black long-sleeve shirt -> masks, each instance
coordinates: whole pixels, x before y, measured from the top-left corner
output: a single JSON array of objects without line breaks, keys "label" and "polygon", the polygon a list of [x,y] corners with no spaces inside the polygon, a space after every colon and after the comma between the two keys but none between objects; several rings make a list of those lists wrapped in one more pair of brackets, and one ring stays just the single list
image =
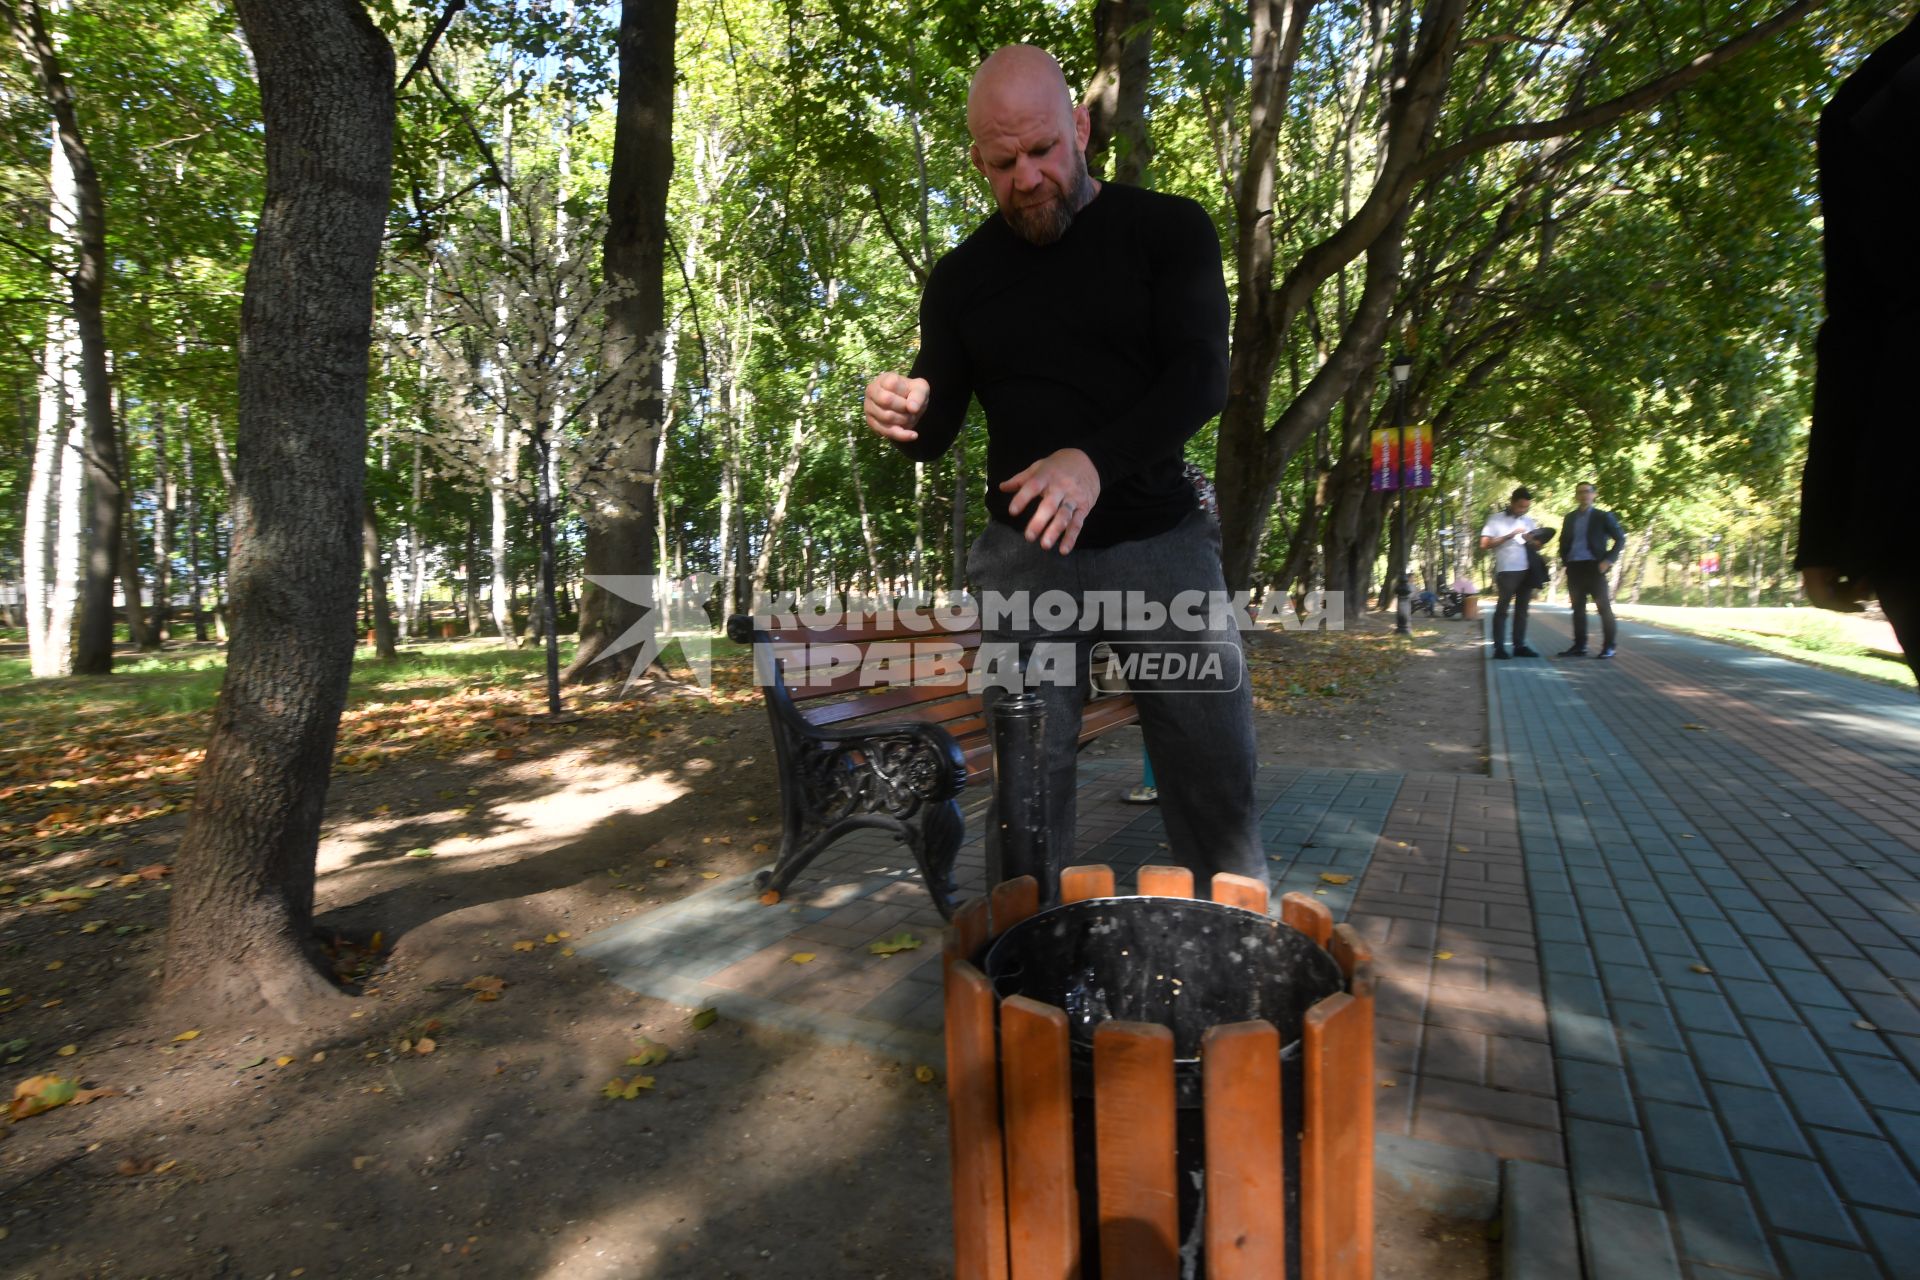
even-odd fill
[{"label": "black long-sleeve shirt", "polygon": [[1905,461],[1920,422],[1913,407],[1911,363],[1920,340],[1920,239],[1914,221],[1920,178],[1920,17],[1865,59],[1834,95],[1819,119],[1818,153],[1825,256],[1827,317],[1820,331],[1796,565],[1911,577],[1916,572],[1911,537],[1912,487]]},{"label": "black long-sleeve shirt", "polygon": [[1216,233],[1205,209],[1191,200],[1109,183],[1080,211],[1062,239],[1044,248],[1023,241],[997,213],[934,266],[921,305],[921,349],[912,372],[930,383],[930,402],[917,427],[919,439],[897,446],[917,461],[936,459],[955,441],[971,397],[978,396],[988,423],[988,507],[993,517],[1022,529],[1032,508],[1015,520],[998,485],[1037,460],[1068,446],[1086,451],[1099,474],[1102,490],[1076,544],[1093,549],[1165,532],[1195,509],[1194,490],[1183,474],[1182,447],[1226,402],[1229,312]]}]

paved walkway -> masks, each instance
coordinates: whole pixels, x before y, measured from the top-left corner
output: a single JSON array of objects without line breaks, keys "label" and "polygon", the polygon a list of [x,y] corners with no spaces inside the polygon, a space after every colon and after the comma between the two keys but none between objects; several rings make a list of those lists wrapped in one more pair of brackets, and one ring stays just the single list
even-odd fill
[{"label": "paved walkway", "polygon": [[[1920,758],[1920,701],[1912,694],[1699,639],[1626,624],[1618,660],[1522,660],[1489,664],[1495,779],[1511,779],[1545,992],[1561,1120],[1588,1275],[1649,1280],[1667,1276],[1896,1277],[1920,1275]],[[1566,647],[1566,615],[1541,609],[1531,642],[1545,653]]]},{"label": "paved walkway", "polygon": [[[1567,1239],[1554,1280],[1574,1274],[1571,1216],[1589,1280],[1762,1276],[1809,1280],[1920,1276],[1920,739],[1920,698],[1711,642],[1624,624],[1620,659],[1488,663],[1493,776],[1376,773],[1270,764],[1262,769],[1263,828],[1277,891],[1315,892],[1372,939],[1382,971],[1378,1116],[1383,1143],[1420,1155],[1446,1149],[1507,1160],[1509,1200],[1546,1196],[1521,1224],[1550,1260],[1556,1233]],[[622,984],[649,995],[940,1062],[938,923],[899,846],[866,832],[841,842],[775,907],[760,906],[745,876],[600,933],[584,946]],[[1118,802],[1137,777],[1137,755],[1082,760],[1078,860],[1112,863],[1124,888],[1140,865],[1167,858],[1159,812]],[[962,890],[978,888],[982,872],[977,798],[961,860]],[[1545,652],[1566,646],[1564,611],[1536,610],[1533,642]],[[869,954],[866,944],[907,929],[927,945],[889,959]]]}]

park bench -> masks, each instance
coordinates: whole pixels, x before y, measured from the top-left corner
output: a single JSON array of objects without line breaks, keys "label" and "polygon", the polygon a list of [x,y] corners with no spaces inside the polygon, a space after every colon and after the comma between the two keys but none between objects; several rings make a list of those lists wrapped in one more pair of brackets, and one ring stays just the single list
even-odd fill
[{"label": "park bench", "polygon": [[[811,628],[795,618],[732,616],[727,631],[734,641],[755,646],[755,678],[769,712],[781,790],[783,833],[775,864],[758,877],[762,888],[782,893],[819,854],[847,833],[861,829],[885,829],[911,848],[930,895],[945,918],[955,910],[952,870],[965,831],[958,798],[967,786],[992,776],[993,751],[981,694],[954,673],[972,673],[983,640],[977,617],[969,611],[928,610],[851,617],[838,625]],[[1139,721],[1132,696],[1117,693],[1087,700],[1078,741],[1082,747],[1104,733]]]}]

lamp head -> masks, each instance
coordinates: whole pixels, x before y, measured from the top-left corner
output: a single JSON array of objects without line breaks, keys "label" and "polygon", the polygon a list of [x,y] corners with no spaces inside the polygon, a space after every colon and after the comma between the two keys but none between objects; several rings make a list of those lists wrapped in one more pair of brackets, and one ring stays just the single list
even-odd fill
[{"label": "lamp head", "polygon": [[1391,365],[1391,373],[1392,379],[1396,386],[1405,384],[1409,380],[1413,364],[1412,358],[1408,355],[1402,354],[1394,359]]}]

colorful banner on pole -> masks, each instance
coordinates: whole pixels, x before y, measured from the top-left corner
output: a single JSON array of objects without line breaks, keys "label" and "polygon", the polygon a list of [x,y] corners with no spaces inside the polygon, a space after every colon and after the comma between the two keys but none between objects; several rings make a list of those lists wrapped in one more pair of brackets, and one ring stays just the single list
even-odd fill
[{"label": "colorful banner on pole", "polygon": [[1409,425],[1406,429],[1406,449],[1403,461],[1402,488],[1423,488],[1433,486],[1433,437],[1431,425]]},{"label": "colorful banner on pole", "polygon": [[1398,480],[1397,433],[1394,429],[1377,429],[1372,432],[1371,477],[1371,491],[1390,491],[1396,489]]}]

